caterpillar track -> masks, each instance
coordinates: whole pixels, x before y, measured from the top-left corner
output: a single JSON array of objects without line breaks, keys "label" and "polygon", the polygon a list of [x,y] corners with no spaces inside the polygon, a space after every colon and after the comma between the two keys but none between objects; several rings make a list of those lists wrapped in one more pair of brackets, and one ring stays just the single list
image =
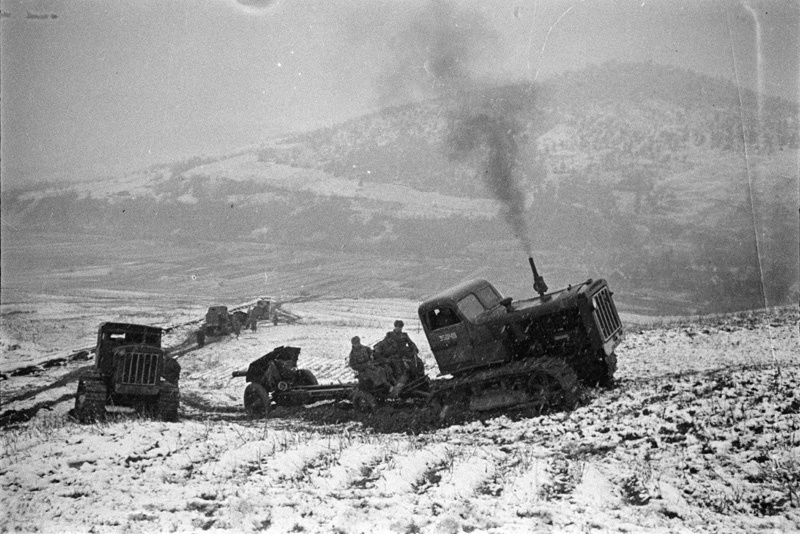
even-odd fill
[{"label": "caterpillar track", "polygon": [[105,406],[107,398],[107,388],[101,377],[93,378],[87,377],[79,381],[75,401],[74,412],[76,419],[83,423],[88,423],[104,418],[105,412]]},{"label": "caterpillar track", "polygon": [[448,380],[440,380],[432,382],[433,388],[432,400],[442,405],[461,404],[474,411],[486,411],[514,406],[525,407],[532,407],[538,412],[560,408],[573,409],[580,399],[577,375],[565,360],[552,357],[546,357],[541,359],[516,361],[493,369],[483,369]]}]

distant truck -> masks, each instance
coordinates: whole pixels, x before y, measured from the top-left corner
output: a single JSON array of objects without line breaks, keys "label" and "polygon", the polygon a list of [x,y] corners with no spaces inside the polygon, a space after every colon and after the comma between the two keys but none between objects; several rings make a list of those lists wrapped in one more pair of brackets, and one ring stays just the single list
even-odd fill
[{"label": "distant truck", "polygon": [[468,404],[470,410],[481,411],[529,404],[541,410],[561,406],[569,409],[578,402],[580,383],[589,386],[608,386],[612,384],[617,364],[615,350],[623,338],[623,328],[609,288],[605,280],[590,280],[550,293],[529,258],[534,277],[534,289],[540,293],[538,297],[516,301],[499,293],[491,283],[482,279],[468,281],[427,299],[419,306],[418,314],[441,375],[451,375],[451,379],[435,381],[434,398],[444,404]]},{"label": "distant truck", "polygon": [[106,322],[99,325],[95,357],[94,370],[80,377],[72,415],[82,423],[105,419],[107,407],[145,414],[169,421],[174,421],[178,418],[180,365],[161,348],[162,329],[158,327],[124,323]]}]

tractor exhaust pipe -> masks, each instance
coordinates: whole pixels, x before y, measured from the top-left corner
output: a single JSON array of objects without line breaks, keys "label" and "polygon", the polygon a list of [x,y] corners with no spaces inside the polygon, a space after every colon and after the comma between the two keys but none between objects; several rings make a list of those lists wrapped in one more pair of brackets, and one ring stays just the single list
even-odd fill
[{"label": "tractor exhaust pipe", "polygon": [[532,272],[534,280],[533,288],[540,296],[544,296],[548,289],[548,288],[542,276],[538,272],[535,266],[533,258],[529,256],[529,262]]}]

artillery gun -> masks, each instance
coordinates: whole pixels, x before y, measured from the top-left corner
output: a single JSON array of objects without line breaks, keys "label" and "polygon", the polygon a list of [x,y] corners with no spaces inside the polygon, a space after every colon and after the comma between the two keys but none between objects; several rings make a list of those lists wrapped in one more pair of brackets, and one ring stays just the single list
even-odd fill
[{"label": "artillery gun", "polygon": [[245,311],[237,310],[230,314],[227,306],[219,305],[215,305],[208,308],[205,318],[205,322],[202,328],[203,337],[208,336],[217,336],[231,334],[234,330],[233,322],[235,317],[239,321],[240,325],[245,325],[248,315]]},{"label": "artillery gun", "polygon": [[[307,369],[298,369],[297,365],[301,348],[281,345],[250,363],[246,370],[233,371],[232,377],[244,377],[248,383],[243,396],[245,410],[248,415],[254,417],[268,416],[274,406],[293,406],[310,404],[321,401],[349,401],[358,407],[372,409],[389,397],[389,386],[365,387],[362,381],[330,384],[319,384],[313,372]],[[409,381],[401,387],[396,398],[403,399],[420,396],[419,392],[428,390],[430,381],[425,374],[420,360],[420,373],[408,377]]]},{"label": "artillery gun", "polygon": [[[266,297],[260,297],[256,302],[252,310],[253,318],[259,321],[264,320],[268,320],[272,317],[271,300]],[[273,320],[277,320],[277,316],[275,316]]]},{"label": "artillery gun", "polygon": [[318,386],[318,382],[312,371],[305,369],[296,369],[301,348],[287,346],[280,346],[252,362],[247,370],[233,371],[232,377],[245,377],[248,383],[244,392],[244,404],[247,414],[251,416],[266,416],[272,408],[272,404],[281,405],[305,404],[317,400],[338,398],[340,390],[349,395],[350,388],[337,386]]},{"label": "artillery gun", "polygon": [[429,298],[419,306],[419,317],[441,374],[452,375],[450,379],[434,381],[433,397],[443,404],[468,404],[471,410],[480,411],[530,405],[539,411],[558,406],[572,408],[578,403],[580,384],[611,386],[616,368],[616,349],[623,337],[622,325],[605,279],[591,280],[550,293],[543,279],[536,270],[533,259],[529,258],[538,297],[515,301],[501,295],[491,283],[482,279],[468,281]]},{"label": "artillery gun", "polygon": [[124,323],[106,322],[99,325],[95,357],[94,369],[79,379],[73,414],[80,422],[89,422],[105,418],[106,411],[138,412],[159,417],[164,420],[173,421],[177,419],[179,403],[179,387],[180,365],[161,348],[162,328]]}]

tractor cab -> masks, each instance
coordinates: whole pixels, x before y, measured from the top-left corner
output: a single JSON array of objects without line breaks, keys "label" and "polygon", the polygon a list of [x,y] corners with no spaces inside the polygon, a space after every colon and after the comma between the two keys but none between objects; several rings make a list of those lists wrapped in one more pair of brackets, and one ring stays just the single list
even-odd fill
[{"label": "tractor cab", "polygon": [[504,299],[491,283],[482,279],[476,279],[462,284],[434,296],[421,304],[418,313],[441,374],[454,374],[474,367],[503,362],[506,358],[499,341],[488,328],[487,320],[506,314],[510,299]]},{"label": "tractor cab", "polygon": [[104,374],[112,372],[114,367],[113,354],[115,350],[121,347],[136,345],[144,345],[156,349],[160,349],[163,330],[159,327],[122,323],[106,322],[101,324],[98,330],[98,335],[95,364],[97,369]]}]

